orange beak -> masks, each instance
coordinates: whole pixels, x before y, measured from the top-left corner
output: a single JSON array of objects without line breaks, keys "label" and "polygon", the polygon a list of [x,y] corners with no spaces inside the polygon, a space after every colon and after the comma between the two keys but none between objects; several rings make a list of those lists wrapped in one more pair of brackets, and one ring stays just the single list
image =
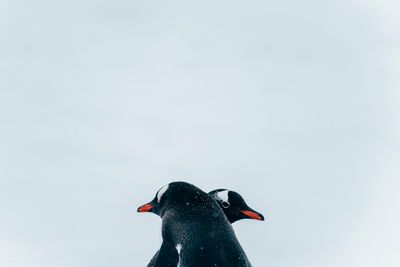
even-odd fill
[{"label": "orange beak", "polygon": [[252,219],[263,221],[264,221],[264,217],[260,214],[249,210],[242,210],[240,211],[248,217]]},{"label": "orange beak", "polygon": [[146,204],[141,206],[136,210],[139,212],[149,212],[155,207],[151,204]]}]

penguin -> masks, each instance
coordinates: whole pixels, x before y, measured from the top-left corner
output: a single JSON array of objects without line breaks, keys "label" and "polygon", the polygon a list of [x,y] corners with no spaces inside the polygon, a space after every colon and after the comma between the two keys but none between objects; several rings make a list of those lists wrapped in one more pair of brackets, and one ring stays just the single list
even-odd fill
[{"label": "penguin", "polygon": [[[243,198],[240,194],[234,191],[226,189],[217,189],[207,193],[218,203],[228,220],[231,224],[239,220],[246,219],[251,219],[255,220],[264,221],[264,216],[260,213],[256,211],[249,207]],[[176,261],[175,267],[178,261],[177,256],[177,252],[178,251],[174,250],[171,255],[165,255],[168,257],[163,259],[163,262],[169,262],[172,264]],[[158,256],[159,251],[157,251],[151,260],[147,267],[153,267]]]},{"label": "penguin", "polygon": [[256,211],[249,207],[243,198],[240,194],[234,191],[226,189],[217,189],[207,193],[212,196],[217,202],[222,209],[227,218],[230,223],[233,223],[239,220],[246,219],[251,219],[255,220],[264,221],[264,216],[260,213]]},{"label": "penguin", "polygon": [[[154,213],[162,218],[162,235],[163,241],[157,257],[154,263],[154,267],[166,267],[170,266],[189,267],[221,267],[225,266],[236,267],[249,267],[251,265],[236,236],[231,225],[216,201],[208,194],[191,184],[184,182],[173,182],[161,188],[152,201],[139,207],[137,212],[150,212]],[[173,261],[165,261],[165,259],[170,259],[174,260],[178,259],[177,263]]]}]

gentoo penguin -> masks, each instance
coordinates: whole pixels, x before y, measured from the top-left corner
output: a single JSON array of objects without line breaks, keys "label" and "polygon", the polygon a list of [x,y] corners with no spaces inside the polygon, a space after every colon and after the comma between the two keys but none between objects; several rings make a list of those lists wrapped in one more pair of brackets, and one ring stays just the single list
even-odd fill
[{"label": "gentoo penguin", "polygon": [[[226,189],[216,189],[208,193],[219,205],[223,211],[228,220],[231,224],[239,220],[244,219],[251,219],[263,221],[265,217],[260,213],[254,210],[248,206],[242,196],[238,193],[234,191]],[[164,255],[168,257],[163,259],[163,262],[172,264],[170,266],[176,266],[178,259],[178,255],[175,249],[172,254]],[[153,267],[155,263],[158,256],[159,251],[157,251],[151,260],[147,267]],[[175,261],[175,265],[173,264]]]},{"label": "gentoo penguin", "polygon": [[[193,185],[183,182],[173,182],[160,189],[152,201],[138,208],[138,212],[151,212],[159,215],[162,219],[162,235],[163,241],[157,258],[154,264],[155,267],[165,266],[196,267],[222,267],[226,266],[235,267],[246,267],[251,266],[244,251],[240,245],[230,224],[223,212],[214,199],[209,195]],[[175,266],[163,260],[169,257],[174,250],[178,252],[178,262]]]},{"label": "gentoo penguin", "polygon": [[230,223],[233,223],[239,220],[244,219],[251,219],[263,221],[265,217],[260,213],[256,211],[249,207],[243,198],[240,194],[234,191],[225,189],[217,189],[207,193],[215,199],[222,209]]}]

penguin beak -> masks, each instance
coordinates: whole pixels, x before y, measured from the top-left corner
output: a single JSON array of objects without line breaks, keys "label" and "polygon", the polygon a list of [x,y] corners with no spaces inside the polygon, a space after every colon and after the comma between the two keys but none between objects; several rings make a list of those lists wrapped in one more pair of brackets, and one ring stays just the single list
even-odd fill
[{"label": "penguin beak", "polygon": [[264,221],[264,216],[261,214],[253,210],[249,209],[245,210],[240,210],[241,214],[242,213],[248,218],[261,221]]},{"label": "penguin beak", "polygon": [[149,203],[148,203],[146,204],[145,204],[141,206],[137,209],[137,212],[150,212],[154,207],[155,206]]}]

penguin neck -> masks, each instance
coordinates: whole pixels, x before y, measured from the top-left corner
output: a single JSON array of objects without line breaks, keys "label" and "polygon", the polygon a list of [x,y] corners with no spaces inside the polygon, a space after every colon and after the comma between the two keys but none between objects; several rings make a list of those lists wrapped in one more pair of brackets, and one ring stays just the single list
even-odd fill
[{"label": "penguin neck", "polygon": [[194,214],[203,214],[204,209],[205,205],[209,209],[213,210],[218,207],[215,204],[214,208],[211,204],[210,206],[206,198],[196,197],[183,197],[174,201],[175,200],[171,200],[166,204],[164,209],[160,210],[159,214],[161,218],[164,218],[165,214],[170,213],[187,214],[185,215]]}]

